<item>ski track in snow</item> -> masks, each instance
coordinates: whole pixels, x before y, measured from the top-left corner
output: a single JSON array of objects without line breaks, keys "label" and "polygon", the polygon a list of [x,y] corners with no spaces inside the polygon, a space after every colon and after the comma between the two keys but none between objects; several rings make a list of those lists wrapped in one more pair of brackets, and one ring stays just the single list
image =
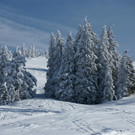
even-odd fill
[{"label": "ski track in snow", "polygon": [[34,99],[30,99],[17,102],[11,104],[6,106],[0,106],[0,135],[135,135],[135,96],[133,96],[116,101],[105,103],[98,105],[85,105],[66,102],[49,99],[45,99],[43,95],[44,90],[43,90],[46,80],[46,75],[47,67],[46,69],[47,60],[42,57],[37,58],[28,59],[26,64],[27,70],[33,74],[38,80],[37,85],[37,94],[40,94]]}]

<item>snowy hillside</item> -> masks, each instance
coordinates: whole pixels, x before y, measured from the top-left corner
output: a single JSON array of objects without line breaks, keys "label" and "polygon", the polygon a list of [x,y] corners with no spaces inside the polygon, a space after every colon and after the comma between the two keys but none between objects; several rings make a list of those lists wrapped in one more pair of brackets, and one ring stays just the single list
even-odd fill
[{"label": "snowy hillside", "polygon": [[43,88],[46,81],[46,66],[47,60],[41,57],[39,58],[27,59],[27,70],[31,72],[38,80],[37,89],[37,98],[20,101],[6,106],[0,106],[0,135],[135,135],[135,96],[133,96],[116,101],[106,103],[97,105],[84,105],[66,102],[58,101],[50,99],[44,99],[42,93],[44,92],[42,88]]}]

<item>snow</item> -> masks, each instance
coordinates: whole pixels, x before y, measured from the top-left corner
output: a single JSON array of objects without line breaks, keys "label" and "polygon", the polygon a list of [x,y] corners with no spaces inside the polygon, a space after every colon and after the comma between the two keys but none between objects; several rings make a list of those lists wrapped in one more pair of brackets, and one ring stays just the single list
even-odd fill
[{"label": "snow", "polygon": [[26,64],[27,70],[31,72],[38,80],[37,85],[37,92],[40,96],[34,99],[30,99],[17,102],[4,106],[0,106],[0,135],[58,135],[135,135],[135,95],[116,101],[107,102],[102,104],[96,105],[85,105],[66,102],[43,98],[42,94],[44,93],[43,88],[46,81],[46,70],[47,70],[46,66],[47,60],[42,57],[37,58],[28,59]]},{"label": "snow", "polygon": [[39,57],[37,58],[27,59],[27,61],[26,65],[27,71],[28,71],[37,78],[37,94],[44,93],[43,87],[45,86],[46,80],[47,63],[47,59],[44,57]]}]

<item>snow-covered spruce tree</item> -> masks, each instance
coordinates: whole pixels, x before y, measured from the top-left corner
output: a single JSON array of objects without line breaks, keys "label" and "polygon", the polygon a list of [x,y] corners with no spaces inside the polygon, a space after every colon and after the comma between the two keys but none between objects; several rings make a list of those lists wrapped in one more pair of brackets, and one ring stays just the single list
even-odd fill
[{"label": "snow-covered spruce tree", "polygon": [[54,84],[54,75],[56,71],[55,71],[56,69],[55,68],[56,64],[55,66],[54,62],[56,58],[55,52],[56,50],[56,40],[53,33],[52,32],[51,36],[49,50],[49,56],[47,65],[48,69],[47,74],[47,81],[45,85],[45,89],[44,87],[45,91],[45,97],[50,98],[54,98],[55,94],[55,93],[54,89],[55,91]]},{"label": "snow-covered spruce tree", "polygon": [[17,97],[16,99],[17,94],[15,90],[15,88],[11,83],[10,85],[10,89],[9,87],[8,92],[10,96],[10,102],[18,101]]},{"label": "snow-covered spruce tree", "polygon": [[[87,18],[86,16],[85,19],[85,24],[87,25],[89,33],[91,34],[91,39],[94,44],[93,49],[93,50],[96,56],[97,54],[98,56],[97,52],[97,48],[100,41],[96,38],[96,34],[93,32],[92,27]],[[97,65],[97,60],[95,61],[96,63]]]},{"label": "snow-covered spruce tree", "polygon": [[[77,50],[77,46],[78,46],[78,44],[80,43],[81,37],[82,36],[82,31],[83,31],[83,29],[81,25],[78,26],[78,31],[75,37],[74,43],[75,45],[74,45],[75,54]],[[74,58],[75,59],[75,58]],[[75,60],[76,61],[76,60]]]},{"label": "snow-covered spruce tree", "polygon": [[10,101],[10,96],[7,89],[6,83],[1,83],[0,90],[0,105],[5,105],[9,103]]},{"label": "snow-covered spruce tree", "polygon": [[118,45],[116,41],[114,39],[113,30],[112,32],[112,27],[110,26],[109,25],[107,33],[108,35],[109,46],[108,50],[111,56],[112,65],[111,66],[113,77],[113,78],[115,89],[117,89],[117,78],[118,70],[120,62],[120,56],[116,48]]},{"label": "snow-covered spruce tree", "polygon": [[20,46],[16,46],[15,50],[16,52],[20,52],[21,54],[21,50]]},{"label": "snow-covered spruce tree", "polygon": [[37,57],[42,56],[42,55],[41,51],[35,48],[35,57]]},{"label": "snow-covered spruce tree", "polygon": [[85,18],[85,22],[88,28],[88,30],[91,35],[91,39],[95,45],[93,49],[96,48],[96,44],[97,45],[99,41],[97,40],[96,35],[93,31],[91,25],[88,20],[86,16]]},{"label": "snow-covered spruce tree", "polygon": [[43,56],[46,56],[44,57],[48,59],[49,58],[49,54],[47,49],[45,49]]},{"label": "snow-covered spruce tree", "polygon": [[116,99],[114,88],[113,80],[112,75],[112,71],[110,67],[108,66],[110,65],[107,65],[106,70],[105,77],[104,82],[105,80],[104,84],[104,88],[103,93],[104,91],[103,96],[103,100],[107,100],[111,101],[115,99]]},{"label": "snow-covered spruce tree", "polygon": [[134,67],[132,61],[128,55],[127,57],[127,64],[130,71],[129,80],[130,80],[130,84],[128,88],[128,93],[129,95],[135,93],[135,72]]},{"label": "snow-covered spruce tree", "polygon": [[92,40],[93,36],[91,34],[90,27],[89,27],[90,25],[87,20],[85,18],[84,25],[82,32],[81,38],[78,44],[77,45],[77,50],[75,55],[76,63],[76,74],[75,90],[76,102],[81,103],[89,104],[96,103],[97,99],[97,73],[96,75],[97,70],[97,66],[95,62],[97,60],[97,56],[95,54],[95,48],[94,44]]},{"label": "snow-covered spruce tree", "polygon": [[75,94],[74,88],[75,78],[75,65],[74,56],[75,54],[74,43],[71,33],[70,33],[67,38],[66,43],[63,54],[62,62],[58,73],[59,73],[59,86],[57,91],[56,92],[56,98],[61,100],[74,102],[75,100],[75,96],[74,98]]},{"label": "snow-covered spruce tree", "polygon": [[28,53],[27,55],[28,51],[27,53],[27,48],[26,48],[24,43],[23,42],[21,49],[21,54],[26,57],[27,57]]},{"label": "snow-covered spruce tree", "polygon": [[78,26],[78,31],[75,37],[75,44],[78,44],[81,38],[82,34],[82,29],[83,29],[81,25]]},{"label": "snow-covered spruce tree", "polygon": [[10,63],[12,60],[12,54],[11,53],[6,46],[7,45],[5,45],[1,47],[0,52],[0,83],[5,83],[7,75],[8,75],[8,71],[9,73],[11,68],[10,67]]},{"label": "snow-covered spruce tree", "polygon": [[13,60],[16,64],[18,68],[19,67],[25,66],[26,61],[25,56],[21,54],[21,52],[16,49],[13,54]]},{"label": "snow-covered spruce tree", "polygon": [[61,38],[61,34],[59,30],[57,30],[56,44],[56,49],[54,50],[56,50],[54,54],[55,58],[54,63],[56,72],[55,72],[57,75],[57,71],[58,72],[61,65],[62,58],[64,46],[64,41],[62,37]]},{"label": "snow-covered spruce tree", "polygon": [[28,54],[29,52],[29,57],[32,58],[37,57],[35,55],[36,51],[34,45],[31,45],[29,49],[29,50]]},{"label": "snow-covered spruce tree", "polygon": [[[11,97],[8,92],[8,88],[10,87],[10,83],[9,82],[10,78],[9,74],[11,73],[11,65],[10,65],[12,58],[12,54],[11,54],[6,46],[7,45],[5,45],[1,47],[0,52],[0,92],[1,90],[0,95],[1,99],[0,100],[2,100],[1,105],[3,101],[3,105],[4,104],[8,103],[12,100]],[[3,100],[5,99],[6,101],[4,102]],[[7,97],[4,97],[5,96]]]},{"label": "snow-covered spruce tree", "polygon": [[120,98],[127,96],[132,93],[134,92],[135,84],[134,85],[135,79],[135,73],[133,68],[132,63],[130,59],[126,54],[127,54],[127,51],[125,51],[122,56],[120,63],[119,71],[118,76],[118,88],[116,94],[118,99],[122,99]]},{"label": "snow-covered spruce tree", "polygon": [[23,85],[23,78],[24,76],[22,72],[24,65],[25,67],[25,62],[26,62],[25,58],[22,54],[21,56],[21,52],[16,50],[15,51],[13,54],[13,59],[11,64],[12,66],[12,75],[13,79],[12,77],[13,81],[11,83],[15,88],[15,101],[21,100],[23,97],[22,95],[24,95],[23,92],[22,83]]},{"label": "snow-covered spruce tree", "polygon": [[48,69],[49,67],[47,74],[47,79],[48,77],[47,82],[45,88],[45,96],[49,98],[55,98],[56,94],[54,94],[58,92],[56,91],[59,90],[59,83],[60,83],[58,78],[60,78],[58,73],[59,71],[59,69],[61,65],[62,58],[63,52],[64,42],[62,36],[61,38],[61,34],[59,30],[57,30],[57,33],[56,42],[54,37],[52,33],[50,43],[49,53],[48,66]]},{"label": "snow-covered spruce tree", "polygon": [[37,81],[35,77],[29,72],[28,72],[25,70],[23,70],[22,73],[24,74],[22,88],[23,86],[23,95],[21,99],[24,99],[31,98],[35,95],[33,95],[35,90],[34,91],[34,86],[37,85]]},{"label": "snow-covered spruce tree", "polygon": [[128,67],[127,66],[127,58],[126,53],[128,52],[125,51],[122,56],[120,63],[119,71],[118,76],[118,88],[116,94],[118,99],[122,99],[121,98],[128,95],[128,86],[130,83],[129,77],[130,71]]},{"label": "snow-covered spruce tree", "polygon": [[113,81],[112,76],[112,71],[110,63],[111,59],[111,55],[108,50],[108,48],[109,44],[107,36],[106,26],[104,26],[103,29],[103,31],[101,35],[101,40],[99,45],[98,46],[98,78],[99,76],[98,80],[98,84],[99,88],[98,89],[100,97],[100,101],[109,100],[113,100],[115,98],[115,94]]},{"label": "snow-covered spruce tree", "polygon": [[58,89],[59,91],[59,87],[60,79],[59,81],[60,76],[59,78],[59,72],[62,60],[63,56],[64,42],[63,37],[62,39],[61,34],[59,30],[57,30],[56,45],[54,56],[55,60],[54,58],[54,62],[55,70],[53,79],[54,79],[53,83],[55,92],[55,97]]},{"label": "snow-covered spruce tree", "polygon": [[[22,99],[32,98],[33,94],[33,90],[32,88],[36,85],[36,81],[35,77],[30,74],[30,73],[25,70],[24,65],[25,67],[25,61],[26,63],[25,57],[20,54],[20,52],[16,52],[16,50],[13,55],[12,66],[13,71],[12,74],[14,81],[14,85],[16,93],[16,100],[18,99],[19,101],[19,98]],[[19,97],[17,97],[17,96],[19,92]]]}]

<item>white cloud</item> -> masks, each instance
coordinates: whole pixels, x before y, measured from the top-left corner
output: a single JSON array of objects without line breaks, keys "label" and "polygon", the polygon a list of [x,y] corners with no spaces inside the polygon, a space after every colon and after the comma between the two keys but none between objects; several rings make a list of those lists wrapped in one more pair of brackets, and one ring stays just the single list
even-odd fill
[{"label": "white cloud", "polygon": [[72,28],[64,26],[59,24],[46,21],[28,17],[20,15],[13,13],[9,13],[11,12],[1,9],[0,10],[0,43],[3,43],[10,47],[14,47],[23,43],[27,44],[25,45],[29,45],[33,44],[39,48],[43,49],[48,47],[50,34],[52,31],[56,31],[56,29],[60,29],[65,38],[67,33],[71,31],[75,34],[75,30]]},{"label": "white cloud", "polygon": [[[40,31],[33,28],[30,28],[23,25],[18,24],[14,22],[10,21],[9,20],[0,18],[0,43],[3,43],[11,47],[15,47],[16,45],[20,45],[22,43],[26,43],[26,45],[34,44],[36,47],[36,45],[40,48],[48,47],[47,46],[48,42],[50,33]],[[5,23],[3,22],[7,22]],[[8,22],[8,25],[7,23]]]}]

